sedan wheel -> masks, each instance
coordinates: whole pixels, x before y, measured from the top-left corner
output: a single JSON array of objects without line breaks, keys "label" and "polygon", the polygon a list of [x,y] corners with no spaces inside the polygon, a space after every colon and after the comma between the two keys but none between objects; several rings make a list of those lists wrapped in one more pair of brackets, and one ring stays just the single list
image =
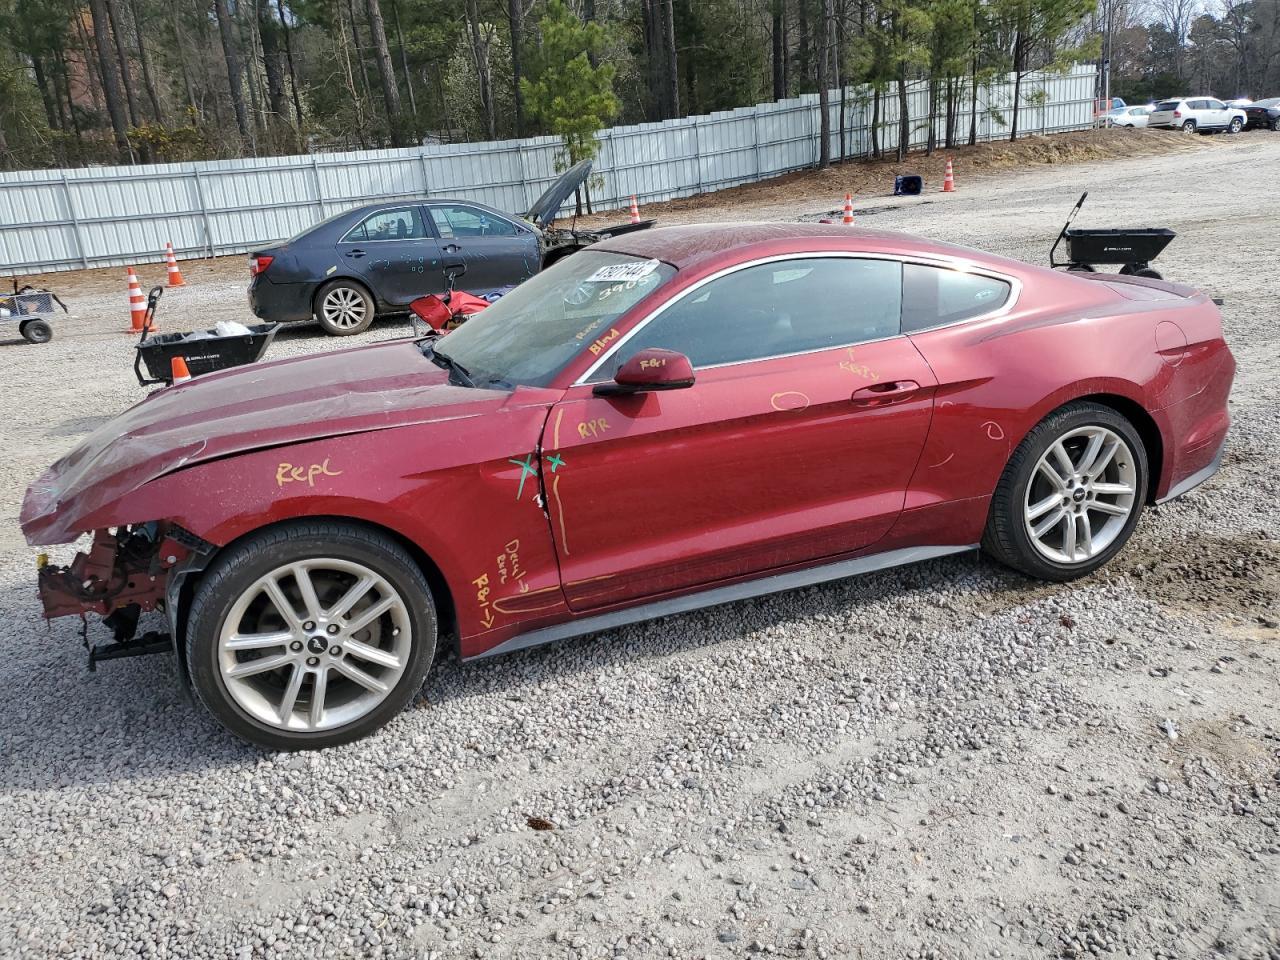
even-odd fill
[{"label": "sedan wheel", "polygon": [[374,305],[371,297],[362,287],[345,281],[337,281],[323,287],[317,299],[317,318],[327,333],[337,336],[353,335],[369,328],[374,316]]},{"label": "sedan wheel", "polygon": [[205,704],[227,726],[245,739],[275,749],[326,746],[355,739],[385,723],[418,690],[435,650],[435,620],[429,592],[415,564],[397,545],[357,526],[310,523],[269,531],[231,550],[202,581],[193,602],[188,633],[188,660],[194,686]]},{"label": "sedan wheel", "polygon": [[1280,132],[1280,118],[1276,118],[1271,121],[1269,126],[1271,131],[1276,132]]},{"label": "sedan wheel", "polygon": [[1038,460],[1031,483],[1027,485],[1024,503],[1024,527],[1036,549],[1050,561],[1063,564],[1082,563],[1105,551],[1123,529],[1133,511],[1137,494],[1135,461],[1122,438],[1104,426],[1088,426],[1073,430],[1056,440]]},{"label": "sedan wheel", "polygon": [[1148,489],[1146,451],[1132,424],[1113,409],[1092,403],[1074,403],[1057,410],[1033,429],[1013,453],[994,495],[982,546],[1005,564],[1042,579],[1065,580],[1088,574],[1120,551],[1136,525]]}]

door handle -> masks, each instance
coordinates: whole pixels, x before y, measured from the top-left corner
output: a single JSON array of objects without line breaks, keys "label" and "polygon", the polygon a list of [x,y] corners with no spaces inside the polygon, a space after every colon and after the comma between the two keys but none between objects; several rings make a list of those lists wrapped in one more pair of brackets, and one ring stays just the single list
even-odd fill
[{"label": "door handle", "polygon": [[442,247],[443,252],[452,254],[461,252],[462,248],[459,245],[450,243]]},{"label": "door handle", "polygon": [[878,383],[855,391],[851,396],[851,400],[856,406],[869,407],[884,406],[904,401],[914,395],[919,389],[919,385],[916,381],[908,380]]},{"label": "door handle", "polygon": [[347,252],[347,256],[357,259],[361,258],[365,256],[365,252],[363,250],[356,248],[358,249],[353,249]]}]

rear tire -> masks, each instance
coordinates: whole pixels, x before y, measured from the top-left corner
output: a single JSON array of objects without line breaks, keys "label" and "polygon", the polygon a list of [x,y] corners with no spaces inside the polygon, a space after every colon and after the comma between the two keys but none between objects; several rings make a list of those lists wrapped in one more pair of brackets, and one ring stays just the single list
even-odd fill
[{"label": "rear tire", "polygon": [[374,319],[375,307],[372,296],[362,285],[348,280],[336,280],[324,285],[319,291],[316,298],[316,318],[327,334],[335,336],[348,336],[360,333],[368,329]]},{"label": "rear tire", "polygon": [[1065,581],[1084,576],[1101,567],[1123,548],[1137,524],[1144,503],[1148,480],[1147,454],[1135,427],[1114,409],[1090,402],[1074,402],[1051,413],[1024,438],[1010,459],[994,493],[982,544],[983,550],[1007,566],[1042,580]]},{"label": "rear tire", "polygon": [[53,339],[53,327],[46,321],[38,319],[31,319],[22,322],[19,329],[21,336],[29,342],[35,344],[45,344]]},{"label": "rear tire", "polygon": [[403,548],[381,534],[358,525],[329,521],[300,521],[265,530],[230,548],[216,560],[197,586],[188,617],[185,652],[193,687],[202,704],[231,732],[252,743],[273,750],[317,749],[358,740],[385,724],[404,708],[421,686],[436,653],[437,621],[432,595],[418,566]]},{"label": "rear tire", "polygon": [[1271,121],[1269,125],[1269,129],[1274,132],[1280,132],[1280,118],[1276,118]]},{"label": "rear tire", "polygon": [[1196,122],[1193,120],[1186,120],[1181,126],[1181,130],[1185,133],[1193,133],[1197,131]]}]

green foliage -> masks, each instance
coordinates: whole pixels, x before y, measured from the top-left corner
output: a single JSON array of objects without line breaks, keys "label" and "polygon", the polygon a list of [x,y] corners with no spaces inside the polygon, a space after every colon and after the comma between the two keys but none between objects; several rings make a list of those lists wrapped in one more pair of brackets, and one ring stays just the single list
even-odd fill
[{"label": "green foliage", "polygon": [[157,162],[184,162],[207,159],[214,156],[215,152],[204,133],[195,125],[173,126],[151,123],[131,128],[128,135],[131,145],[138,151],[145,151]]},{"label": "green foliage", "polygon": [[561,0],[550,0],[545,14],[538,22],[540,41],[527,55],[528,75],[522,79],[522,90],[529,116],[551,133],[561,138],[569,165],[595,156],[599,148],[595,134],[619,112],[620,104],[613,91],[614,67],[606,63],[592,64],[592,57],[597,56],[604,44],[604,32],[597,23],[582,23]]}]

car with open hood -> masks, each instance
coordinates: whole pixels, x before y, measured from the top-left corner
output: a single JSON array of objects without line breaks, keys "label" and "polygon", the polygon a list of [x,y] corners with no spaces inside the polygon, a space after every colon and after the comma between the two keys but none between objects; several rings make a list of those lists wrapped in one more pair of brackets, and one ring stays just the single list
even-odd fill
[{"label": "car with open hood", "polygon": [[[67,565],[43,561],[36,578],[46,616],[104,615],[112,642],[91,644],[98,658],[171,650],[178,673],[226,728],[255,743],[289,750],[349,742],[388,722],[415,695],[440,648],[469,660],[697,608],[977,549],[1031,576],[1063,582],[1093,572],[1123,548],[1147,504],[1170,501],[1213,475],[1224,452],[1234,363],[1212,298],[1187,286],[1129,275],[1064,273],[908,235],[817,224],[771,223],[661,228],[604,241],[552,265],[448,334],[397,340],[221,371],[158,390],[93,433],[30,486],[20,520],[32,545],[90,540]],[[166,629],[136,635],[147,612],[162,612]]]},{"label": "car with open hood", "polygon": [[436,198],[387,201],[350,208],[306,229],[288,241],[259,247],[249,254],[250,284],[248,294],[251,311],[262,320],[282,322],[316,320],[330,335],[352,335],[366,330],[378,314],[403,313],[415,298],[445,291],[451,277],[466,276],[467,289],[478,295],[491,295],[519,283],[549,264],[598,240],[651,226],[653,220],[595,229],[558,229],[553,224],[560,209],[588,178],[593,163],[584,159],[555,180],[522,217],[471,200]]}]

